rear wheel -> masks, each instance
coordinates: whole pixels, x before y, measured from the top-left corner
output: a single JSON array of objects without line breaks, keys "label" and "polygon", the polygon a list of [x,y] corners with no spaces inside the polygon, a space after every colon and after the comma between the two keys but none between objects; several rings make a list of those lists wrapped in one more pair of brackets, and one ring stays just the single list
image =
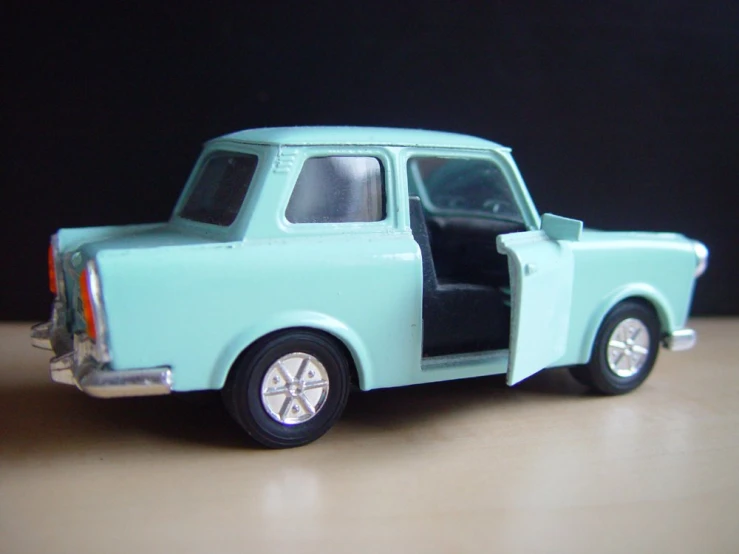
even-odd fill
[{"label": "rear wheel", "polygon": [[319,333],[299,330],[276,334],[262,341],[249,350],[235,363],[222,394],[227,410],[249,435],[263,445],[272,448],[285,448],[303,445],[318,439],[328,431],[339,418],[347,402],[350,388],[349,360],[334,339]]},{"label": "rear wheel", "polygon": [[590,362],[584,365],[571,368],[570,372],[576,380],[601,394],[614,395],[627,393],[639,387],[650,374],[656,361],[659,346],[660,324],[655,312],[650,306],[638,301],[627,300],[614,307],[604,320],[597,334]]}]

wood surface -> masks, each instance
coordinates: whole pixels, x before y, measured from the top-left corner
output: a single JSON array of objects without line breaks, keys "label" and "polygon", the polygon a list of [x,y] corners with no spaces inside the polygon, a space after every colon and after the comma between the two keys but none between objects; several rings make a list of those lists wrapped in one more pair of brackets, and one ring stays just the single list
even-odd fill
[{"label": "wood surface", "polygon": [[353,394],[343,419],[326,437],[311,445],[293,450],[269,451],[254,447],[217,404],[202,406],[173,397],[100,400],[48,380],[48,353],[30,347],[27,324],[0,324],[0,553],[15,553],[268,552],[323,553],[346,552],[444,552],[739,553],[739,319],[699,319],[692,322],[700,335],[696,349],[678,354],[662,350],[655,371],[642,388],[627,396],[608,398],[590,396],[561,369],[544,372],[511,389],[499,377]]}]

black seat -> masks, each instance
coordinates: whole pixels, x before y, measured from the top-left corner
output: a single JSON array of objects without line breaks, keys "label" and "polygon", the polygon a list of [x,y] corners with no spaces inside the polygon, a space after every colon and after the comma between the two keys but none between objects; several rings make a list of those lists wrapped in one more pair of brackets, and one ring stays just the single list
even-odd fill
[{"label": "black seat", "polygon": [[504,296],[496,287],[476,284],[457,282],[439,281],[437,277],[422,205],[418,197],[410,197],[410,220],[412,233],[421,250],[423,269],[423,356],[433,356],[508,348],[510,311],[504,302]]}]

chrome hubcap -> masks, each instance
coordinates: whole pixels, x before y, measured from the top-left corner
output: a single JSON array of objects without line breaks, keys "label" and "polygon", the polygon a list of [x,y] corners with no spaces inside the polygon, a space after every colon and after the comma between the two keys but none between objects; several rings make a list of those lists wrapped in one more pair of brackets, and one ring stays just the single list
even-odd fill
[{"label": "chrome hubcap", "polygon": [[263,406],[269,415],[275,420],[286,425],[292,425],[305,422],[313,418],[323,407],[327,398],[329,390],[329,382],[327,373],[323,365],[312,355],[300,352],[296,352],[281,357],[269,367],[262,382],[261,391],[261,399]]},{"label": "chrome hubcap", "polygon": [[635,318],[628,318],[617,325],[610,337],[608,342],[607,357],[609,369],[619,377],[626,378],[633,376],[642,368],[648,357],[650,345],[649,330],[643,322]]}]

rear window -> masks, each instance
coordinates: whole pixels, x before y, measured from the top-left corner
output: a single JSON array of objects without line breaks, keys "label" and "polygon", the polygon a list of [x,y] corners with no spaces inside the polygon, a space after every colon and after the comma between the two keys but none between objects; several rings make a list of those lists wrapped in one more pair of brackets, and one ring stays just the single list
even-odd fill
[{"label": "rear window", "polygon": [[257,167],[258,159],[257,155],[228,152],[217,152],[210,155],[203,164],[186,201],[178,215],[185,219],[220,226],[229,226],[234,222],[241,208]]}]

